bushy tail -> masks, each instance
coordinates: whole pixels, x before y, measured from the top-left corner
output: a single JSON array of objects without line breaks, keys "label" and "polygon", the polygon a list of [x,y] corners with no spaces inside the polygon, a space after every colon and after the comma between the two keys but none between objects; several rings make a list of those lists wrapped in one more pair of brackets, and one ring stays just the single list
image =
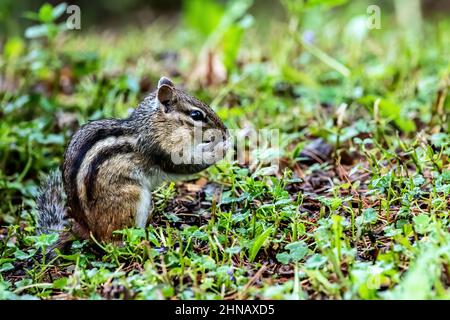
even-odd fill
[{"label": "bushy tail", "polygon": [[48,175],[45,182],[41,186],[37,199],[36,198],[38,216],[37,223],[37,233],[40,234],[44,233],[61,232],[67,227],[68,223],[67,219],[66,196],[63,186],[61,173],[59,170],[55,170]]},{"label": "bushy tail", "polygon": [[41,186],[36,201],[38,215],[36,233],[40,234],[59,233],[59,237],[56,243],[47,249],[45,254],[47,258],[55,258],[54,248],[62,250],[67,243],[73,240],[73,236],[69,229],[70,229],[69,220],[67,215],[66,196],[63,185],[61,172],[58,169],[49,174],[44,182]]}]

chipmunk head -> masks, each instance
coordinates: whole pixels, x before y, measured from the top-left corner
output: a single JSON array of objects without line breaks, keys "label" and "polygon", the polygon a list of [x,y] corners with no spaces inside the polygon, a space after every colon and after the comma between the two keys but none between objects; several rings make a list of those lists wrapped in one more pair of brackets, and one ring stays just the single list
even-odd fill
[{"label": "chipmunk head", "polygon": [[177,88],[168,78],[163,77],[159,80],[156,92],[149,97],[148,103],[143,103],[135,110],[141,120],[143,118],[140,137],[148,140],[140,142],[142,150],[151,158],[152,162],[161,167],[165,171],[171,173],[188,174],[201,171],[224,157],[230,145],[230,140],[228,130],[218,116],[208,105]]}]

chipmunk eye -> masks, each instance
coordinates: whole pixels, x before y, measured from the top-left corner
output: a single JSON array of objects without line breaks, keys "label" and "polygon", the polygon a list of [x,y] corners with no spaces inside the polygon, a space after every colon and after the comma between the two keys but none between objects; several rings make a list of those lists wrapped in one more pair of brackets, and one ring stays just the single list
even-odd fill
[{"label": "chipmunk eye", "polygon": [[204,121],[205,119],[205,118],[202,112],[201,112],[197,110],[193,110],[190,112],[190,116],[193,120],[198,121]]}]

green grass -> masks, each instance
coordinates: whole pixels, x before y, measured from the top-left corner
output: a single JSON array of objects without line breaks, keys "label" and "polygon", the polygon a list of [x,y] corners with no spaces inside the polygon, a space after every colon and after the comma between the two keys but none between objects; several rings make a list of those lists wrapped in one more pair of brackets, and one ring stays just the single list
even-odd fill
[{"label": "green grass", "polygon": [[[165,24],[162,20],[144,29],[127,28],[113,34],[89,32],[62,31],[39,38],[8,37],[0,58],[1,81],[0,106],[0,298],[81,299],[393,299],[450,299],[450,187],[449,72],[450,40],[446,33],[450,26],[450,19],[425,19],[421,33],[410,36],[396,25],[392,12],[383,12],[383,30],[367,30],[361,27],[366,8],[363,1],[359,6],[345,5],[336,13],[325,8],[289,8],[285,16],[268,20],[248,15],[246,6],[226,10],[221,6],[185,7],[182,22]],[[76,128],[90,119],[125,116],[154,86],[161,75],[168,75],[191,92],[210,102],[229,128],[279,128],[281,145],[280,168],[274,175],[264,175],[270,159],[250,153],[246,160],[221,162],[189,180],[165,185],[156,191],[154,219],[148,228],[123,230],[124,247],[76,241],[54,261],[37,261],[35,252],[54,243],[55,235],[34,237],[36,192],[42,175],[60,164],[66,143]],[[223,84],[205,83],[205,77],[192,75],[201,52],[213,48],[224,61],[229,79]],[[333,150],[317,162],[305,161],[305,149],[315,138],[323,138],[322,146]],[[218,17],[196,26],[198,10],[208,10]],[[312,44],[303,36],[312,29],[315,37]]]}]

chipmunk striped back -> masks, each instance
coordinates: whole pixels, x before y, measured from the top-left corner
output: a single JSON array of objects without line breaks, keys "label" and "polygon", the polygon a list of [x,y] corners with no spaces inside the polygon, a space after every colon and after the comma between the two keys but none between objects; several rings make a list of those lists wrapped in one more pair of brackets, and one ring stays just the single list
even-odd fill
[{"label": "chipmunk striped back", "polygon": [[[175,88],[171,81],[163,77],[158,84],[158,90],[146,98],[126,120],[110,119],[92,121],[82,126],[73,136],[65,152],[62,174],[64,189],[67,196],[66,214],[75,220],[72,230],[80,237],[85,238],[92,236],[101,241],[116,241],[114,231],[128,227],[145,227],[151,212],[151,193],[162,181],[198,172],[206,168],[224,156],[223,152],[227,147],[228,132],[226,128],[211,108],[202,102]],[[175,163],[171,157],[181,150],[187,150],[202,161],[193,163],[189,162]],[[183,138],[211,129],[217,130],[220,138],[203,137],[193,145],[191,140]],[[42,217],[51,215],[44,205],[40,207]],[[61,218],[55,211],[53,216],[54,220]],[[208,157],[202,157],[204,153],[208,153]],[[53,184],[47,184],[51,190]],[[50,201],[51,197],[42,197]],[[52,219],[45,219],[49,224]],[[62,189],[55,192],[62,193]],[[48,189],[44,192],[51,193]]]},{"label": "chipmunk striped back", "polygon": [[[131,181],[131,172],[125,171],[120,172],[120,164],[116,161],[126,161],[121,165],[129,168],[137,150],[137,139],[132,127],[128,126],[127,120],[101,120],[88,123],[80,128],[72,138],[66,151],[63,167],[63,173],[64,183],[70,209],[70,214],[78,224],[78,233],[88,236],[88,232],[93,226],[89,226],[89,221],[93,220],[95,226],[96,222],[97,213],[89,211],[95,210],[97,199],[103,192],[99,189],[101,184],[107,184],[107,189],[115,187],[112,183],[120,185],[128,183],[141,184],[139,180]],[[111,176],[100,175],[104,181],[99,181],[99,172],[103,171],[113,164],[113,170],[109,170]],[[107,198],[101,201],[108,201]],[[101,234],[99,238],[104,238]]]}]

